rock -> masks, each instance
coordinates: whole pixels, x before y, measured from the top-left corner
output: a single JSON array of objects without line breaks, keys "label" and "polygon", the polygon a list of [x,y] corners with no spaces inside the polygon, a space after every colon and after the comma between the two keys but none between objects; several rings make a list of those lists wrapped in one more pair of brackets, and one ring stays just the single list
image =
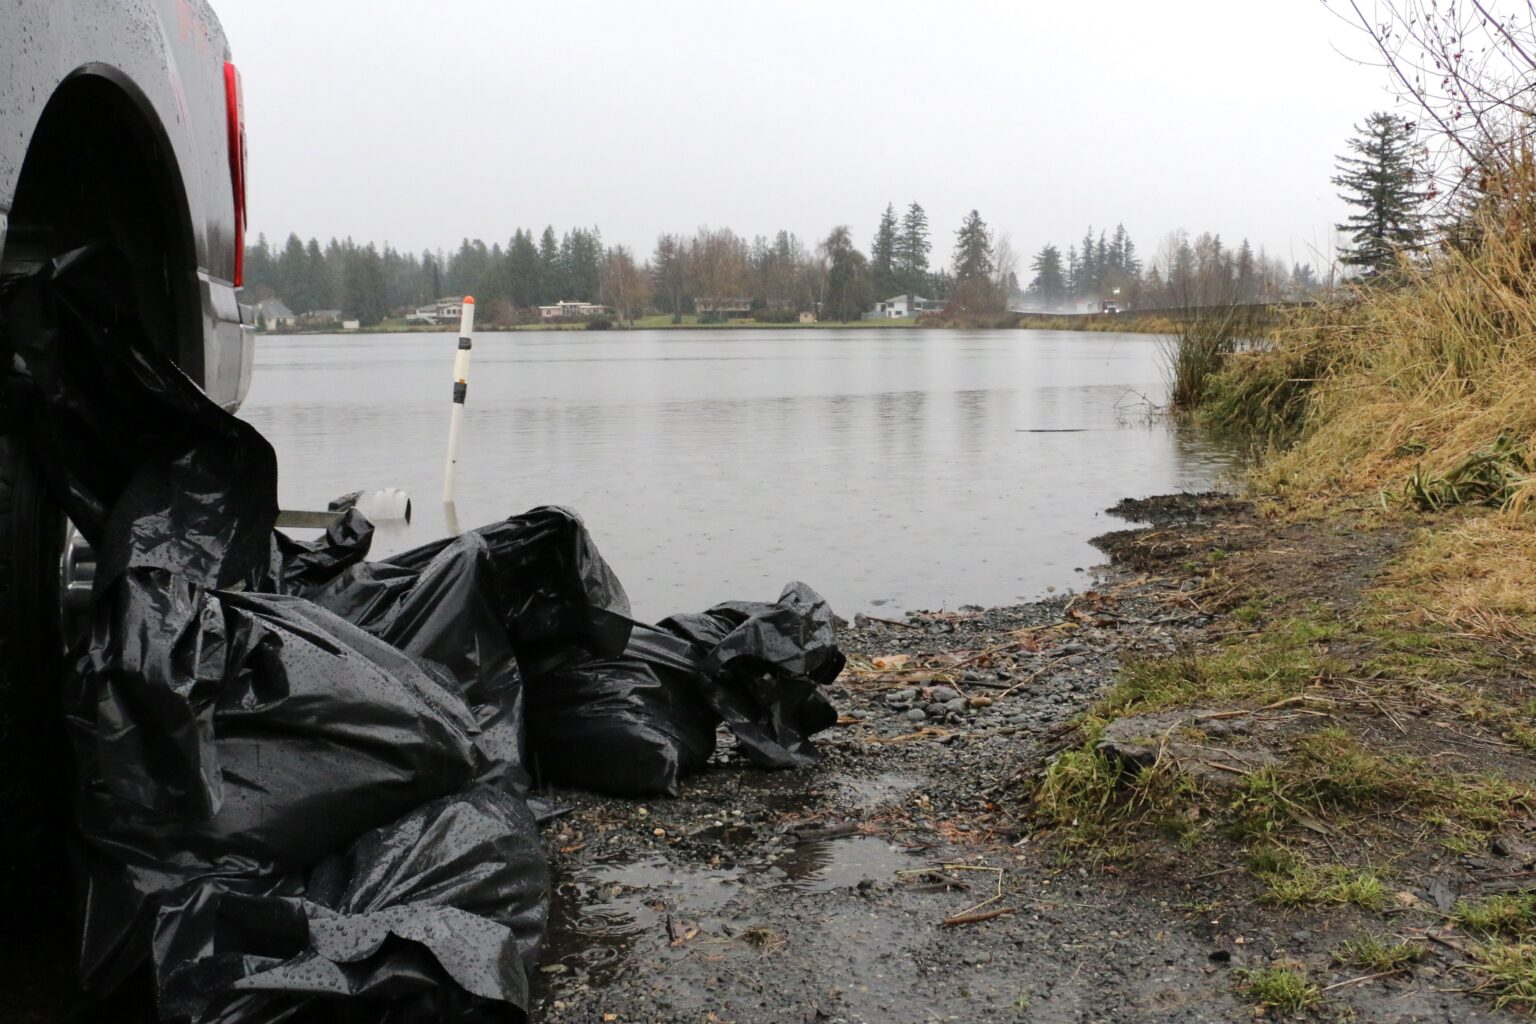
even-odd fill
[{"label": "rock", "polygon": [[943,703],[947,712],[958,713],[962,712],[968,707],[968,700],[958,696]]},{"label": "rock", "polygon": [[905,713],[904,717],[909,721],[916,722],[924,721],[928,717],[925,711],[920,708],[913,708]]},{"label": "rock", "polygon": [[926,710],[927,717],[936,719],[944,717],[948,713],[948,709],[943,704],[935,703],[928,706]]},{"label": "rock", "polygon": [[1518,835],[1502,835],[1494,838],[1490,844],[1491,851],[1498,856],[1515,858],[1523,866],[1528,866],[1536,862],[1536,847],[1530,840]]},{"label": "rock", "polygon": [[919,692],[916,688],[907,688],[886,696],[885,701],[893,703],[909,703],[917,699]]},{"label": "rock", "polygon": [[933,702],[941,704],[955,699],[961,696],[958,691],[948,686],[942,685],[931,687],[929,692],[930,698]]},{"label": "rock", "polygon": [[1109,723],[1096,746],[1098,752],[1133,770],[1148,768],[1162,760],[1177,770],[1219,790],[1232,791],[1255,769],[1276,764],[1279,760],[1272,751],[1253,743],[1242,746],[1217,747],[1202,730],[1210,711],[1195,709],[1127,717]]}]

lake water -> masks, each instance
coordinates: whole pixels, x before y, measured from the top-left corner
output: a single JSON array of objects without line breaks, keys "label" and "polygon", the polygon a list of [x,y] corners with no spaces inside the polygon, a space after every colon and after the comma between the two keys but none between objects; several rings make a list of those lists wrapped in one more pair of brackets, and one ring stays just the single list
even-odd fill
[{"label": "lake water", "polygon": [[[840,614],[1011,603],[1087,583],[1084,571],[1102,560],[1088,538],[1126,525],[1102,512],[1122,497],[1211,488],[1229,478],[1240,462],[1230,448],[1146,415],[1164,393],[1157,339],[1150,336],[1037,331],[793,330],[486,333],[475,340],[458,480],[458,524],[467,528],[545,503],[577,509],[628,590],[637,615],[653,618],[730,599],[773,600],[787,580],[802,579],[826,595]],[[337,494],[364,488],[405,487],[415,500],[412,526],[379,532],[376,555],[423,543],[448,530],[440,497],[456,338],[446,334],[259,337],[254,382],[243,413],[278,449],[283,508],[320,509]]]}]

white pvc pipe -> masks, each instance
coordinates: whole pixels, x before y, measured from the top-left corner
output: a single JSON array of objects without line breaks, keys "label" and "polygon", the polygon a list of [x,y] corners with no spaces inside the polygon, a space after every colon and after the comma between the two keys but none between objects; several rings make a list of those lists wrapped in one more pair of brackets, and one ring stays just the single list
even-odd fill
[{"label": "white pvc pipe", "polygon": [[444,476],[443,503],[450,506],[455,499],[456,468],[464,408],[467,396],[467,379],[471,356],[474,318],[474,298],[466,296],[463,301],[462,308],[461,328],[454,366],[453,401]]}]

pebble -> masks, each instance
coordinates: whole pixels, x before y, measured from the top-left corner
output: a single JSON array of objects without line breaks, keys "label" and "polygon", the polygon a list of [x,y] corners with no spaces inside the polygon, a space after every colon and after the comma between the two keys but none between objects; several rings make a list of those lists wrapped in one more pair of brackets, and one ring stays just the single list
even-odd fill
[{"label": "pebble", "polygon": [[919,691],[915,688],[908,688],[889,695],[885,698],[888,702],[895,703],[909,703],[918,697]]},{"label": "pebble", "polygon": [[958,691],[950,687],[941,685],[933,687],[930,691],[930,697],[933,702],[942,704],[953,700],[961,696]]},{"label": "pebble", "polygon": [[964,711],[968,705],[968,701],[962,697],[957,696],[943,703],[944,708],[949,712],[959,713]]},{"label": "pebble", "polygon": [[942,704],[936,703],[928,706],[926,713],[927,717],[932,718],[942,718],[948,713],[948,709]]},{"label": "pebble", "polygon": [[924,721],[927,717],[926,713],[923,709],[915,708],[906,712],[904,716],[908,721],[917,722]]}]

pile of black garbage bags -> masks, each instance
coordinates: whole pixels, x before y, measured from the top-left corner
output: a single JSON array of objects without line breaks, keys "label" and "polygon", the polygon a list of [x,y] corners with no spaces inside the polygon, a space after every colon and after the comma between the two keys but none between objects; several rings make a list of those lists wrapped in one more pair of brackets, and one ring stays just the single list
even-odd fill
[{"label": "pile of black garbage bags", "polygon": [[373,526],[351,510],[319,540],[300,543],[276,531],[276,457],[256,429],[215,406],[144,337],[121,255],[95,247],[67,255],[0,293],[0,428],[21,438],[46,473],[51,491],[98,555],[90,638],[72,653],[62,686],[76,770],[82,983],[104,993],[149,962],[162,1021],[238,1023],[316,1020],[381,1023],[526,1021],[530,979],[549,912],[548,870],[527,796],[532,785],[566,785],[625,795],[674,792],[678,779],[705,766],[724,722],[743,757],[765,768],[800,766],[818,758],[809,738],[837,718],[821,689],[842,670],[831,610],[811,588],[794,583],[772,604],[730,603],[647,627],[631,621],[626,593],[574,513],[548,506],[381,561],[366,562]]}]

